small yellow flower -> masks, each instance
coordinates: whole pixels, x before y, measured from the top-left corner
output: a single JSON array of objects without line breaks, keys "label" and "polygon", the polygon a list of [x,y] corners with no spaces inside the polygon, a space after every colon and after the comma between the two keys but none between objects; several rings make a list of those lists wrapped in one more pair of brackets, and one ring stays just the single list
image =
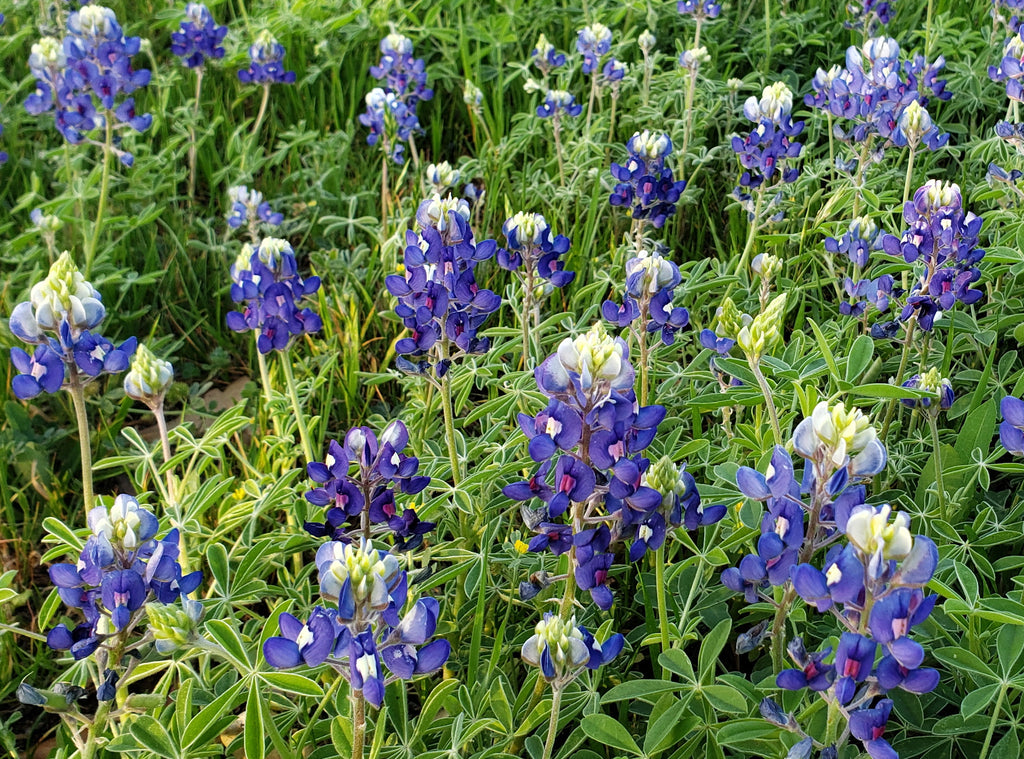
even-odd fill
[{"label": "small yellow flower", "polygon": [[528,550],[528,544],[518,539],[514,542],[514,547],[517,552],[521,554],[525,554]]}]

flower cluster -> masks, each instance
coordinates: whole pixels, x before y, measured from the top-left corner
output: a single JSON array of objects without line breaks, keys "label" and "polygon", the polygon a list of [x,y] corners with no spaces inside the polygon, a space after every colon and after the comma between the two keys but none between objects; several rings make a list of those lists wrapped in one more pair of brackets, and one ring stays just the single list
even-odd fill
[{"label": "flower cluster", "polygon": [[[665,500],[661,492],[644,482],[651,462],[639,454],[651,444],[666,410],[658,405],[639,407],[633,387],[635,374],[625,341],[609,336],[599,321],[585,335],[567,339],[534,371],[538,387],[550,400],[546,407],[534,416],[519,414],[519,425],[529,440],[529,455],[539,466],[527,481],[507,485],[502,491],[507,497],[524,503],[523,512],[529,528],[537,534],[529,543],[529,551],[549,550],[556,555],[570,552],[570,573],[579,588],[588,591],[599,608],[609,609],[614,597],[607,583],[613,559],[613,543],[628,536],[636,539],[630,558],[637,559],[649,548],[658,548],[657,534],[663,539],[665,516],[658,510]],[[536,497],[545,504],[537,510],[525,505]],[[694,487],[686,490],[690,497],[699,498]]]},{"label": "flower cluster", "polygon": [[602,643],[598,643],[590,632],[576,623],[574,615],[567,620],[546,611],[542,620],[537,623],[534,634],[522,645],[521,656],[526,663],[540,668],[542,677],[558,689],[575,679],[583,669],[597,669],[618,656],[624,646],[624,637],[619,633],[615,633]]},{"label": "flower cluster", "polygon": [[358,117],[361,124],[369,128],[371,133],[367,136],[367,144],[372,146],[380,142],[384,154],[398,165],[404,162],[404,147],[401,143],[409,139],[419,124],[416,114],[407,107],[395,93],[386,91],[381,88],[374,88],[365,96],[366,111]]},{"label": "flower cluster", "polygon": [[262,30],[249,48],[250,65],[247,69],[239,70],[237,74],[240,81],[245,84],[261,84],[267,86],[274,83],[293,84],[296,80],[296,72],[285,70],[283,63],[285,48],[278,41],[269,30]]},{"label": "flower cluster", "polygon": [[428,165],[425,174],[427,183],[433,188],[433,192],[439,195],[445,191],[458,185],[460,177],[459,170],[451,166],[446,160],[438,164],[432,163]]},{"label": "flower cluster", "polygon": [[582,72],[584,75],[596,73],[602,58],[610,52],[612,40],[612,31],[603,24],[596,22],[578,31],[576,47],[578,52],[583,58]]},{"label": "flower cluster", "polygon": [[412,508],[397,510],[396,490],[407,495],[416,495],[429,484],[430,477],[417,475],[419,463],[417,458],[403,453],[409,441],[408,429],[402,421],[393,421],[383,432],[379,440],[368,427],[354,427],[347,432],[342,443],[331,439],[324,462],[310,462],[307,467],[308,476],[318,485],[305,494],[306,500],[313,504],[327,509],[324,523],[306,522],[304,528],[312,535],[350,544],[358,533],[367,538],[376,533],[389,532],[394,536],[396,548],[401,551],[413,549],[421,544],[425,533],[434,527],[433,523],[420,521]]},{"label": "flower cluster", "polygon": [[[821,401],[811,415],[797,426],[793,440],[794,450],[806,460],[802,478],[798,483],[792,459],[784,447],[776,445],[767,472],[763,474],[749,467],[741,467],[736,474],[737,487],[748,497],[767,504],[755,553],[746,555],[737,566],[722,573],[722,582],[733,591],[743,593],[750,604],[756,602],[765,587],[786,585],[790,580],[793,568],[811,558],[820,545],[828,542],[838,523],[844,524],[850,513],[865,502],[866,490],[861,483],[884,469],[887,455],[867,417],[856,409],[847,410],[842,403],[832,407]],[[809,504],[802,500],[804,493],[812,496]]]},{"label": "flower cluster", "polygon": [[224,57],[225,49],[222,44],[227,34],[228,26],[220,26],[215,23],[211,14],[205,5],[198,3],[190,3],[186,6],[185,18],[181,23],[178,31],[171,34],[171,52],[182,60],[183,64],[189,68],[203,67],[208,59],[219,59]]},{"label": "flower cluster", "polygon": [[[835,135],[844,142],[859,143],[876,135],[900,145],[910,142],[908,133],[915,134],[931,149],[946,143],[948,136],[939,137],[924,109],[932,97],[948,101],[952,93],[945,91],[945,81],[938,79],[938,73],[945,63],[941,55],[930,65],[920,54],[907,61],[900,61],[900,48],[896,40],[886,37],[875,37],[866,41],[861,49],[853,45],[847,49],[845,69],[835,65],[828,72],[819,69],[811,84],[815,92],[805,96],[805,103],[839,118],[854,122],[845,130],[839,123],[834,126]],[[919,103],[914,116],[903,119],[904,111],[914,102]]]},{"label": "flower cluster", "polygon": [[872,251],[882,250],[882,230],[867,216],[854,219],[850,224],[846,232],[838,239],[831,237],[826,238],[824,246],[829,253],[846,255],[857,269],[866,268]]},{"label": "flower cluster", "polygon": [[626,263],[626,280],[625,295],[621,307],[609,299],[602,304],[602,314],[605,319],[620,328],[626,327],[639,320],[639,329],[651,333],[659,331],[662,342],[666,345],[674,344],[676,332],[689,324],[689,314],[688,309],[673,305],[674,291],[681,281],[681,275],[676,264],[664,257],[657,251],[649,252],[645,250]]},{"label": "flower cluster", "polygon": [[[54,110],[56,128],[69,143],[94,142],[88,134],[109,125],[111,130],[129,127],[139,133],[148,129],[152,121],[151,115],[136,113],[134,98],[128,95],[149,83],[150,72],[144,69],[134,70],[130,61],[140,48],[140,37],[125,37],[112,9],[90,4],[71,14],[67,21],[68,36],[62,41],[52,37],[44,37],[32,47],[28,65],[36,81],[36,89],[24,102],[25,110],[34,115]],[[119,147],[111,147],[124,165],[131,167],[134,157]]]},{"label": "flower cluster", "polygon": [[[314,667],[327,663],[346,679],[352,689],[376,707],[380,707],[389,682],[435,671],[442,667],[450,655],[450,643],[443,639],[427,643],[436,631],[439,609],[437,599],[421,598],[401,615],[408,599],[408,579],[393,555],[376,549],[364,539],[358,545],[332,541],[321,546],[315,555],[321,595],[328,605],[315,607],[305,623],[288,613],[279,616],[280,636],[269,637],[263,645],[264,658],[273,668],[284,669],[300,666]],[[385,678],[384,666],[392,674]]]},{"label": "flower cluster", "polygon": [[270,226],[279,226],[284,220],[283,213],[273,211],[269,202],[265,201],[262,193],[254,189],[250,189],[243,185],[228,188],[228,197],[232,207],[227,217],[227,223],[229,227],[236,229],[246,225],[255,244],[259,240],[258,229],[260,223]]},{"label": "flower cluster", "polygon": [[844,26],[849,29],[861,30],[867,35],[874,35],[880,26],[886,26],[890,23],[892,15],[892,3],[888,0],[856,0],[856,2],[848,2],[846,8],[851,17],[849,21],[844,22]]},{"label": "flower cluster", "polygon": [[[969,306],[982,298],[983,291],[970,288],[981,276],[977,265],[984,257],[985,251],[977,247],[983,219],[973,213],[964,211],[959,185],[931,180],[917,190],[904,209],[904,219],[909,226],[900,237],[886,235],[883,239],[883,250],[888,254],[901,257],[909,264],[915,264],[919,271],[897,320],[905,323],[914,317],[921,328],[931,331],[936,315],[952,308],[957,301]],[[889,335],[894,333],[897,326],[895,322],[886,325],[876,325],[880,334]]]},{"label": "flower cluster", "polygon": [[536,110],[537,115],[542,118],[558,117],[563,113],[570,117],[578,117],[582,111],[582,105],[576,103],[575,98],[571,93],[563,90],[548,90],[545,95],[545,100]]},{"label": "flower cluster", "polygon": [[672,151],[672,144],[668,135],[645,130],[634,134],[626,144],[628,156],[623,164],[611,163],[611,174],[617,182],[610,197],[610,203],[614,206],[629,207],[634,219],[644,220],[657,228],[663,227],[668,217],[675,213],[676,205],[686,185],[684,180],[675,181],[672,169],[666,166],[666,160]]},{"label": "flower cluster", "polygon": [[60,623],[47,634],[47,644],[55,650],[69,650],[75,659],[86,658],[115,635],[126,635],[136,627],[145,615],[144,605],[152,599],[168,605],[196,590],[202,579],[202,571],[196,571],[184,576],[178,561],[178,531],[174,529],[161,539],[155,538],[158,528],[157,518],[139,504],[133,496],[121,494],[109,509],[99,506],[89,511],[88,523],[91,533],[76,563],[58,563],[50,567],[49,574],[61,598],[68,607],[81,610],[86,620],[72,629]]},{"label": "flower cluster", "polygon": [[163,403],[163,399],[173,380],[173,368],[169,361],[158,358],[144,344],[139,344],[131,362],[130,369],[125,376],[123,385],[126,395],[147,404],[150,408],[156,409]]},{"label": "flower cluster", "polygon": [[433,90],[428,88],[424,60],[413,58],[413,46],[411,40],[403,35],[392,33],[383,38],[380,43],[381,58],[378,64],[370,67],[370,73],[375,79],[383,81],[384,87],[374,88],[366,97],[367,111],[359,117],[361,123],[371,129],[366,142],[372,146],[381,140],[384,153],[396,163],[403,163],[403,146],[398,143],[409,139],[416,132],[422,131],[417,114],[417,107],[420,101],[430,100],[433,96]]},{"label": "flower cluster", "polygon": [[310,308],[301,306],[302,300],[316,292],[320,286],[320,278],[315,276],[304,279],[298,274],[298,266],[293,249],[287,241],[276,238],[265,238],[254,248],[247,244],[231,268],[232,281],[231,294],[233,302],[245,304],[243,311],[230,311],[226,317],[227,326],[235,332],[256,331],[257,349],[263,354],[276,350],[285,350],[289,345],[292,337],[317,332],[322,328],[322,319]]},{"label": "flower cluster", "polygon": [[677,12],[684,15],[689,15],[693,16],[699,20],[716,18],[720,15],[721,9],[721,4],[712,0],[678,0],[677,5]]},{"label": "flower cluster", "polygon": [[909,379],[902,383],[902,387],[929,392],[933,394],[935,398],[922,398],[900,399],[903,404],[912,408],[921,408],[927,413],[935,413],[951,408],[955,399],[951,381],[947,378],[943,377],[937,368],[933,367],[922,373],[915,374]]},{"label": "flower cluster", "polygon": [[527,278],[533,282],[532,272],[555,288],[565,287],[575,279],[575,272],[565,271],[563,257],[569,250],[571,240],[562,234],[552,236],[551,228],[542,214],[520,212],[505,221],[502,230],[507,240],[507,248],[498,249],[496,259],[499,266],[506,270],[515,272],[522,268],[532,275]]},{"label": "flower cluster", "polygon": [[105,312],[99,294],[77,269],[69,253],[65,251],[51,267],[47,277],[32,287],[29,300],[17,304],[10,315],[9,328],[14,335],[27,344],[36,346],[31,356],[21,348],[11,348],[11,360],[19,374],[12,379],[12,388],[19,399],[31,399],[42,392],[55,393],[65,387],[90,381],[105,373],[118,373],[127,369],[137,343],[134,336],[117,346],[94,331],[104,318]]},{"label": "flower cluster", "polygon": [[562,53],[558,53],[554,45],[549,42],[543,33],[538,38],[537,42],[531,53],[531,59],[546,78],[553,69],[563,66],[566,61],[566,56]]},{"label": "flower cluster", "polygon": [[729,297],[724,298],[721,306],[716,311],[714,330],[707,328],[701,331],[699,339],[702,346],[723,356],[728,355],[737,344],[751,363],[756,363],[765,355],[770,354],[783,338],[782,325],[787,303],[787,294],[782,292],[765,305],[759,313],[753,317],[740,311]]},{"label": "flower cluster", "polygon": [[474,273],[475,265],[494,256],[497,244],[492,240],[476,243],[468,221],[471,212],[466,201],[449,196],[443,200],[436,195],[420,204],[416,216],[419,233],[407,231],[403,274],[389,275],[385,281],[386,287],[398,300],[395,311],[412,334],[397,341],[398,366],[402,371],[419,374],[435,373],[440,379],[448,370],[456,351],[466,354],[480,354],[489,350],[489,339],[477,337],[478,331],[487,317],[498,309],[502,300],[494,292],[478,287]]},{"label": "flower cluster", "polygon": [[[803,131],[804,122],[792,122],[792,93],[784,83],[778,82],[765,88],[760,99],[752,95],[744,104],[744,115],[757,126],[744,137],[733,136],[731,146],[745,169],[733,194],[748,212],[749,218],[757,224],[761,220],[757,218],[764,209],[758,209],[750,193],[755,190],[764,191],[777,176],[777,184],[795,182],[800,171],[787,163],[801,155],[803,145],[792,140]],[[772,205],[781,200],[781,192],[772,199]],[[774,218],[781,218],[781,211]]]}]

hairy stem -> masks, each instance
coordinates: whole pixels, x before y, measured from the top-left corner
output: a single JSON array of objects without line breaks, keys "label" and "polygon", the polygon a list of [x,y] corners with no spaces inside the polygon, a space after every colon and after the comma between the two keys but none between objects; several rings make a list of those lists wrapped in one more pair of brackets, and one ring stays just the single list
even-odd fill
[{"label": "hairy stem", "polygon": [[543,752],[542,759],[550,759],[553,755],[553,750],[556,736],[562,696],[562,687],[552,686],[552,704],[547,737]]},{"label": "hairy stem", "polygon": [[[912,344],[916,326],[916,315],[912,315],[908,321],[907,330],[901,355],[901,359],[894,384],[898,386],[902,383],[908,360],[910,349]],[[899,402],[895,399],[891,399],[888,403],[885,417],[880,437],[883,440],[887,439],[887,434],[895,412],[896,404]]]},{"label": "hairy stem", "polygon": [[452,473],[453,485],[458,487],[461,480],[461,470],[455,438],[454,418],[450,372],[450,368],[441,379],[441,392],[445,434],[448,452]]},{"label": "hairy stem", "polygon": [[105,126],[105,140],[103,148],[103,160],[100,191],[96,214],[93,224],[93,232],[90,238],[85,253],[84,278],[89,278],[99,239],[102,228],[102,222],[106,207],[109,188],[110,168],[110,159],[113,143],[113,113],[108,109],[104,114]]},{"label": "hairy stem", "polygon": [[773,622],[771,636],[771,651],[773,668],[776,673],[781,672],[784,664],[785,640],[785,624],[791,606],[797,594],[789,583],[779,604]]},{"label": "hairy stem", "polygon": [[557,111],[553,117],[553,129],[556,152],[558,163],[560,186],[564,188],[566,183],[565,180],[565,174],[563,152],[560,135],[560,121],[559,114]]},{"label": "hairy stem", "polygon": [[290,349],[286,349],[281,355],[282,363],[286,384],[299,432],[302,447],[307,463],[315,460],[314,453],[306,420],[301,408],[291,364],[291,358]]},{"label": "hairy stem", "polygon": [[85,406],[84,389],[81,383],[77,367],[73,363],[69,368],[70,379],[68,390],[72,397],[79,434],[80,452],[82,468],[82,479],[83,497],[87,513],[93,508],[95,503],[93,481],[90,430]]},{"label": "hairy stem", "polygon": [[[667,596],[665,578],[665,547],[664,543],[654,552],[655,572],[656,598],[659,626],[661,653],[667,652],[671,645],[669,631]],[[667,668],[662,667],[661,678],[665,680],[671,680],[671,673]]]},{"label": "hairy stem", "polygon": [[778,413],[774,403],[771,391],[760,367],[759,361],[754,360],[752,356],[747,355],[748,363],[755,378],[765,399],[767,409],[772,427],[776,445],[785,445],[782,433]]},{"label": "hairy stem", "polygon": [[365,699],[361,689],[352,691],[353,711],[353,730],[352,759],[362,759],[364,755],[364,748],[366,728],[365,713]]},{"label": "hairy stem", "polygon": [[937,422],[937,414],[926,408],[925,413],[931,433],[935,471],[935,482],[940,515],[942,519],[948,522],[951,516],[948,512],[948,505],[946,501],[943,480],[943,472],[941,450]]},{"label": "hairy stem", "polygon": [[200,106],[200,100],[204,71],[204,66],[199,66],[196,70],[196,78],[195,101],[193,107],[192,122],[189,127],[190,142],[188,155],[189,165],[188,198],[190,204],[194,201],[195,195],[197,151],[195,124],[198,119],[198,115]]}]

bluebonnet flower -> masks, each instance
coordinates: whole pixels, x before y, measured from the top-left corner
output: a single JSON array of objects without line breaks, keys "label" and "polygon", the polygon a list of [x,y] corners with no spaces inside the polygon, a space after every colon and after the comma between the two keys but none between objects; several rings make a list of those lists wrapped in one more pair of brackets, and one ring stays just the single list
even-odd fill
[{"label": "bluebonnet flower", "polygon": [[873,35],[877,33],[879,26],[886,26],[890,23],[892,15],[892,3],[888,0],[858,0],[846,4],[847,12],[851,15],[851,20],[844,22],[844,26],[849,29],[861,30],[867,35]]},{"label": "bluebonnet flower", "polygon": [[269,30],[262,30],[249,48],[250,66],[237,72],[239,80],[244,84],[261,84],[267,86],[274,83],[293,84],[296,80],[296,75],[294,71],[287,71],[283,64],[285,49]]},{"label": "bluebonnet flower", "polygon": [[436,195],[420,204],[416,215],[419,232],[407,231],[403,274],[389,275],[384,282],[388,291],[397,298],[396,313],[413,333],[396,342],[397,364],[402,371],[420,374],[432,372],[440,379],[447,372],[453,359],[460,355],[485,353],[490,347],[489,339],[478,337],[478,331],[489,315],[498,309],[502,300],[494,292],[478,287],[474,272],[476,265],[494,255],[497,246],[492,239],[476,243],[468,221],[470,214],[467,202],[449,197],[443,200]]},{"label": "bluebonnet flower", "polygon": [[47,633],[47,645],[57,650],[70,650],[75,659],[86,658],[113,635],[129,633],[142,619],[144,606],[150,599],[169,604],[193,592],[202,580],[202,571],[183,576],[177,560],[179,536],[176,528],[160,539],[155,538],[158,527],[157,518],[130,495],[118,495],[110,509],[100,506],[89,511],[88,522],[91,533],[76,564],[60,563],[50,566],[49,575],[66,606],[81,610],[86,621],[72,629],[61,623]]},{"label": "bluebonnet flower", "polygon": [[913,200],[906,203],[903,216],[908,227],[901,237],[886,235],[883,240],[883,248],[889,255],[900,256],[909,264],[917,264],[919,273],[910,289],[898,318],[903,324],[914,318],[922,329],[930,331],[938,314],[952,308],[958,301],[968,306],[983,298],[983,291],[970,288],[982,276],[977,266],[986,253],[977,246],[983,219],[963,209],[960,188],[955,184],[931,180],[915,192]]},{"label": "bluebonnet flower", "polygon": [[535,275],[556,288],[565,287],[575,279],[575,272],[565,271],[563,257],[569,251],[570,241],[565,235],[552,235],[551,229],[543,215],[535,213],[519,212],[505,221],[502,227],[508,246],[497,250],[496,261],[501,268],[515,272],[524,271],[525,287],[531,288]]},{"label": "bluebonnet flower", "polygon": [[123,385],[127,396],[145,403],[154,410],[162,405],[163,399],[173,380],[173,368],[170,362],[158,358],[143,343],[138,345],[131,362],[130,369],[125,376]]},{"label": "bluebonnet flower", "polygon": [[1024,456],[1024,401],[1013,396],[1006,396],[1002,399],[1000,408],[1003,419],[1000,425],[1000,442],[1007,451],[1016,456]]},{"label": "bluebonnet flower", "polygon": [[562,90],[547,90],[544,101],[536,110],[538,116],[542,118],[557,117],[563,114],[572,117],[579,116],[582,111],[582,105],[576,103],[575,98],[572,94]]},{"label": "bluebonnet flower", "polygon": [[203,67],[208,59],[219,59],[224,57],[225,50],[222,44],[228,30],[227,26],[220,26],[215,23],[212,16],[204,4],[190,3],[186,5],[185,18],[181,23],[178,31],[171,34],[171,52],[182,60],[183,64],[189,68]]},{"label": "bluebonnet flower", "polygon": [[[768,209],[758,208],[751,195],[752,190],[762,192],[771,185],[795,182],[800,170],[787,164],[802,154],[802,145],[792,140],[803,131],[804,122],[792,122],[792,93],[784,83],[778,82],[765,88],[760,99],[752,96],[744,103],[744,115],[757,126],[744,137],[733,136],[731,146],[745,169],[733,194],[747,211],[751,222],[760,223],[760,218],[754,218]],[[778,193],[769,204],[769,208],[780,200]],[[781,212],[773,217],[781,218]]]},{"label": "bluebonnet flower", "polygon": [[693,48],[685,50],[680,54],[678,61],[680,67],[685,70],[692,72],[698,71],[701,65],[710,62],[711,58],[705,46],[698,46]]},{"label": "bluebonnet flower", "polygon": [[902,403],[912,408],[918,407],[934,412],[951,408],[955,398],[950,380],[941,376],[937,368],[932,367],[925,372],[916,374],[902,384],[903,387],[928,391],[934,394],[935,398],[923,398],[901,399]]},{"label": "bluebonnet flower", "polygon": [[689,324],[689,313],[685,308],[673,305],[674,291],[681,281],[681,275],[677,266],[658,252],[641,251],[639,255],[626,262],[626,284],[624,300],[621,307],[609,299],[602,304],[602,314],[606,320],[621,328],[639,321],[639,329],[649,333],[660,332],[660,338],[665,345],[672,345],[675,340],[675,333]]},{"label": "bluebonnet flower", "polygon": [[[25,101],[25,110],[34,115],[53,110],[57,128],[69,143],[94,142],[88,135],[111,120],[111,129],[130,128],[140,133],[148,129],[152,121],[151,114],[137,114],[131,93],[149,83],[150,71],[143,69],[135,70],[130,61],[140,48],[140,37],[125,37],[112,9],[90,4],[71,14],[67,22],[69,35],[62,41],[47,36],[32,46],[29,67],[36,80],[36,90]],[[132,166],[133,155],[116,146],[108,146],[125,166]]]},{"label": "bluebonnet flower", "polygon": [[545,78],[554,69],[563,66],[567,60],[565,54],[558,53],[554,45],[549,42],[543,33],[538,38],[537,42],[531,53],[531,60],[541,71]]},{"label": "bluebonnet flower", "polygon": [[440,194],[449,189],[458,185],[460,177],[460,173],[458,169],[452,167],[446,160],[438,164],[432,163],[428,165],[425,174],[427,183],[432,186],[434,193]]},{"label": "bluebonnet flower", "polygon": [[[408,581],[393,555],[377,550],[367,540],[356,544],[332,542],[320,546],[316,558],[321,594],[328,606],[315,606],[306,623],[289,614],[281,614],[279,620],[281,635],[268,638],[263,646],[264,658],[273,668],[286,669],[302,665],[313,667],[326,663],[348,681],[352,689],[376,707],[381,707],[386,685],[398,679],[407,679],[441,669],[450,654],[450,643],[442,639],[427,643],[436,631],[440,605],[433,597],[418,600],[402,614],[408,599]],[[385,678],[384,666],[392,673]]]},{"label": "bluebonnet flower", "polygon": [[[418,102],[432,99],[434,92],[427,87],[427,78],[424,59],[414,59],[412,42],[405,36],[393,33],[383,38],[380,43],[380,49],[382,56],[378,65],[370,67],[370,73],[374,78],[385,82],[384,92],[393,93],[408,109],[415,116]],[[414,129],[419,130],[418,120]]]},{"label": "bluebonnet flower", "polygon": [[126,370],[138,342],[133,337],[116,346],[95,332],[105,315],[99,294],[77,269],[69,253],[64,252],[51,267],[46,279],[34,285],[30,292],[30,299],[16,305],[10,316],[9,327],[12,333],[23,342],[36,346],[32,355],[17,347],[11,349],[12,362],[19,373],[12,381],[12,388],[19,399],[29,399],[43,392],[53,393],[62,388],[78,385],[96,378],[102,373],[116,373]]},{"label": "bluebonnet flower", "polygon": [[1022,31],[1018,31],[1004,42],[1003,51],[1003,58],[998,66],[989,66],[988,72],[989,78],[996,82],[1006,81],[1005,87],[1006,95],[1011,101],[1024,102],[1024,48],[1024,38]]},{"label": "bluebonnet flower", "polygon": [[302,301],[316,292],[320,286],[320,278],[315,276],[304,279],[298,274],[298,266],[293,249],[287,241],[276,238],[265,238],[254,248],[246,244],[231,270],[232,279],[231,296],[235,303],[244,304],[243,311],[230,311],[226,317],[227,326],[235,332],[256,331],[257,349],[263,354],[287,349],[293,337],[318,332],[322,327],[322,320],[311,308],[302,306]]},{"label": "bluebonnet flower", "polygon": [[367,137],[367,143],[372,146],[380,142],[383,153],[398,165],[404,162],[404,147],[401,143],[408,140],[419,123],[415,114],[395,93],[374,87],[365,97],[366,111],[358,116],[361,124],[370,128],[370,133]]},{"label": "bluebonnet flower", "polygon": [[[409,550],[421,544],[425,533],[434,527],[434,522],[420,522],[412,507],[399,511],[395,494],[416,495],[429,484],[429,477],[418,475],[419,459],[403,453],[409,441],[408,429],[401,421],[394,421],[384,430],[379,441],[368,427],[354,427],[348,431],[342,443],[331,439],[324,462],[309,462],[306,473],[318,485],[305,493],[306,501],[327,509],[324,523],[306,522],[304,528],[312,535],[350,543],[358,532],[367,537],[380,532],[392,532],[398,550]],[[357,470],[352,475],[353,464]]]},{"label": "bluebonnet flower", "polygon": [[566,620],[561,616],[546,611],[542,620],[537,623],[534,634],[522,645],[521,656],[526,663],[541,669],[541,676],[555,688],[561,688],[573,680],[585,669],[595,670],[612,660],[621,652],[625,640],[620,633],[615,633],[602,643],[598,643],[590,632],[582,626],[576,624],[575,615]]},{"label": "bluebonnet flower", "polygon": [[268,201],[265,201],[262,193],[254,189],[250,189],[243,185],[228,188],[228,197],[231,204],[231,209],[227,217],[228,226],[234,229],[247,225],[253,243],[257,244],[259,240],[258,230],[261,223],[272,227],[281,225],[284,219],[283,213],[275,212]]},{"label": "bluebonnet flower", "polygon": [[[715,506],[703,511],[693,479],[673,468],[671,478],[664,463],[655,475],[656,490],[646,475],[650,462],[640,454],[651,444],[666,410],[661,406],[638,406],[633,386],[635,375],[624,340],[610,337],[599,321],[587,334],[567,339],[534,371],[538,387],[549,399],[548,405],[533,417],[521,413],[518,423],[530,442],[529,453],[540,466],[527,481],[509,484],[502,491],[507,497],[523,503],[528,526],[543,537],[530,541],[529,550],[563,553],[570,534],[563,528],[563,514],[571,524],[570,569],[575,581],[602,610],[610,607],[614,597],[607,583],[613,559],[612,542],[633,537],[632,560],[661,545],[669,526],[709,524],[721,517]],[[536,497],[545,503],[539,511],[532,511],[524,505]]]},{"label": "bluebonnet flower", "polygon": [[[945,64],[941,55],[930,65],[920,54],[901,62],[899,45],[894,39],[886,37],[872,37],[861,47],[852,46],[847,49],[845,69],[835,65],[827,72],[820,69],[812,82],[814,92],[805,96],[805,104],[821,109],[840,119],[852,122],[846,129],[841,122],[834,125],[834,135],[844,142],[859,143],[877,136],[896,145],[910,142],[906,130],[911,129],[931,149],[946,143],[947,136],[939,136],[930,119],[924,120],[919,109],[927,107],[931,98],[948,101],[952,93],[945,90],[945,81],[938,79],[938,73]],[[914,102],[918,103],[906,120],[902,119],[905,111]],[[878,161],[880,153],[867,156]],[[885,144],[874,146],[880,151]],[[860,166],[861,174],[867,166]]]},{"label": "bluebonnet flower", "polygon": [[719,17],[721,10],[721,4],[710,0],[679,0],[677,3],[677,12],[684,15],[691,15],[699,20],[706,19],[713,19]]},{"label": "bluebonnet flower", "polygon": [[672,169],[666,166],[666,160],[672,151],[672,144],[668,135],[645,130],[634,134],[627,143],[628,158],[623,164],[611,163],[611,173],[617,183],[610,197],[610,203],[614,206],[628,207],[634,219],[641,219],[657,228],[663,227],[667,218],[675,213],[677,202],[686,185],[684,180],[675,181]]},{"label": "bluebonnet flower", "polygon": [[838,239],[831,237],[826,238],[824,245],[826,251],[834,254],[839,253],[846,255],[856,268],[862,269],[867,266],[871,252],[882,250],[882,230],[867,216],[855,218],[850,224],[847,231]]},{"label": "bluebonnet flower", "polygon": [[583,56],[582,74],[595,74],[602,58],[610,52],[612,39],[612,31],[603,24],[596,22],[578,31],[576,47],[578,52]]},{"label": "bluebonnet flower", "polygon": [[927,111],[918,101],[914,100],[905,107],[899,117],[896,128],[891,137],[893,144],[900,147],[909,146],[913,150],[920,144],[933,151],[947,144],[949,140],[949,134],[940,134],[938,129],[933,123]]}]

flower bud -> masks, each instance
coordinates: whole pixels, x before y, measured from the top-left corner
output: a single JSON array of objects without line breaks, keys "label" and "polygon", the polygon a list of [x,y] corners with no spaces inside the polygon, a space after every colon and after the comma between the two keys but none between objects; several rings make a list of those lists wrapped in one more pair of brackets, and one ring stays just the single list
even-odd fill
[{"label": "flower bud", "polygon": [[750,321],[748,316],[745,320],[745,315],[740,312],[730,297],[726,296],[717,310],[715,320],[715,332],[720,336],[729,339],[736,340],[740,331]]},{"label": "flower bud", "polygon": [[69,253],[65,251],[50,268],[47,278],[33,286],[30,292],[30,301],[40,328],[47,330],[57,330],[61,321],[67,320],[72,330],[92,329],[102,321],[105,311],[98,293],[79,271]]},{"label": "flower bud", "polygon": [[160,402],[173,380],[173,368],[170,362],[157,358],[144,344],[139,344],[133,357],[130,370],[126,375],[124,381],[124,388],[127,395],[132,398],[146,403],[150,405],[154,405]]},{"label": "flower bud", "polygon": [[465,104],[476,107],[481,107],[483,100],[483,94],[481,89],[474,84],[471,80],[467,79],[465,83],[463,96]]},{"label": "flower bud", "polygon": [[198,639],[198,625],[203,613],[202,603],[182,596],[181,603],[166,604],[155,602],[145,604],[149,630],[154,634],[156,650],[161,653],[168,653],[177,649],[187,649]]},{"label": "flower bud", "polygon": [[866,505],[854,510],[847,521],[846,532],[848,539],[863,555],[870,557],[880,552],[884,560],[901,560],[910,553],[913,545],[913,538],[909,530],[910,519],[906,513],[900,512],[895,514],[890,524],[889,519],[892,509],[887,503],[876,508]]},{"label": "flower bud", "polygon": [[521,655],[526,663],[532,666],[541,667],[544,678],[549,681],[560,679],[586,665],[590,658],[590,653],[573,615],[566,622],[562,617],[547,612],[543,619],[537,623],[534,635],[523,644]]},{"label": "flower bud", "polygon": [[427,182],[437,188],[451,187],[457,184],[461,173],[446,161],[439,164],[429,164],[426,171]]},{"label": "flower bud", "polygon": [[560,344],[557,353],[561,362],[567,369],[580,375],[584,388],[589,387],[594,380],[613,380],[619,376],[625,363],[622,343],[608,334],[601,322],[597,322],[589,331],[573,340],[568,337]]},{"label": "flower bud", "polygon": [[656,38],[650,30],[645,30],[638,36],[638,45],[645,56],[650,54],[656,43]]}]

